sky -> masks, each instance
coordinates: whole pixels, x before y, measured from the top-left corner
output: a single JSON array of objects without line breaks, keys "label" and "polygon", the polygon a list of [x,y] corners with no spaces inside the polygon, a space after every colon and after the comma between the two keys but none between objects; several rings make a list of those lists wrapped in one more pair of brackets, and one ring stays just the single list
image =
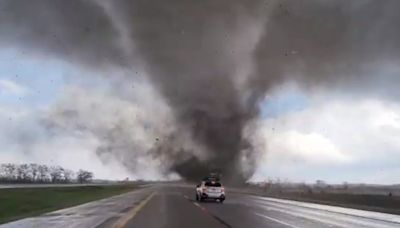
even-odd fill
[{"label": "sky", "polygon": [[97,179],[176,179],[182,177],[191,178],[215,165],[232,174],[253,181],[264,181],[269,179],[311,183],[319,179],[331,183],[353,182],[358,183],[399,184],[400,142],[399,57],[398,1],[321,1],[310,0],[299,3],[288,1],[270,1],[268,5],[262,1],[255,0],[248,4],[238,0],[220,1],[206,0],[201,4],[157,0],[109,2],[83,1],[69,2],[43,0],[26,11],[28,2],[5,0],[0,7],[5,12],[0,19],[0,163],[36,163],[62,166],[71,170],[86,169],[95,173]]},{"label": "sky", "polygon": [[[262,151],[261,160],[252,180],[261,181],[268,179],[313,182],[319,179],[333,183],[350,182],[382,183],[387,184],[400,182],[398,175],[400,158],[400,106],[397,102],[368,97],[360,99],[336,94],[326,91],[311,94],[301,90],[292,82],[275,90],[260,103],[261,111],[261,118],[257,120],[259,127],[257,139]],[[50,137],[42,130],[40,119],[46,118],[58,104],[75,96],[86,96],[89,101],[91,95],[111,99],[106,89],[108,82],[97,82],[81,80],[70,80],[74,76],[93,73],[64,61],[21,54],[18,50],[9,49],[1,52],[0,59],[0,129],[1,141],[0,161],[20,163],[32,162],[63,166],[75,170],[83,168],[93,171],[98,178],[112,179],[139,178],[160,179],[164,178],[155,163],[152,167],[143,167],[143,172],[131,172],[125,168],[118,159],[109,159],[105,162],[95,152],[99,143],[96,137],[77,133],[59,134]],[[136,90],[142,91],[137,96],[144,96],[143,89],[149,86],[135,81]],[[28,140],[33,139],[26,149],[19,146],[19,140]],[[132,104],[115,104],[114,109],[130,109]],[[105,107],[101,113],[88,113],[105,117],[110,111]],[[137,101],[138,109],[152,109],[141,103]],[[144,128],[133,123],[131,127]],[[30,135],[42,135],[34,139]],[[106,118],[99,123],[105,124]],[[145,145],[148,139],[143,139]],[[69,90],[66,97],[65,90]],[[115,102],[122,101],[116,98]]]},{"label": "sky", "polygon": [[276,178],[309,182],[319,179],[328,181],[332,183],[340,183],[345,181],[355,183],[382,183],[386,184],[399,182],[397,175],[400,144],[397,139],[399,134],[400,107],[397,103],[368,98],[360,100],[348,100],[336,99],[317,105],[313,104],[300,110],[296,109],[281,115],[277,118],[267,118],[263,120],[262,134],[268,139],[265,151],[264,159],[257,172],[255,179],[264,179],[267,175],[272,179]]},{"label": "sky", "polygon": [[[65,131],[61,133],[49,132],[45,122],[53,116],[60,105],[68,111],[68,102],[74,102],[73,107],[77,106],[76,100],[84,96],[85,98],[80,106],[89,116],[83,117],[88,125],[91,118],[93,125],[109,129],[113,127],[115,118],[134,119],[138,115],[150,116],[140,112],[139,108],[148,108],[138,103],[138,107],[132,107],[131,102],[124,102],[122,98],[110,96],[109,86],[110,80],[105,81],[93,79],[87,80],[79,76],[83,74],[97,76],[98,72],[91,72],[64,61],[46,57],[40,58],[35,55],[27,55],[16,49],[6,49],[0,56],[0,120],[1,131],[0,144],[2,148],[0,152],[0,163],[35,163],[51,165],[59,165],[72,170],[86,169],[94,172],[97,178],[120,180],[127,177],[133,179],[161,179],[170,178],[157,170],[157,164],[150,166],[151,162],[146,161],[139,170],[133,173],[126,170],[120,160],[109,157],[102,159],[96,152],[101,143],[97,137],[79,132],[74,129],[68,129],[64,125]],[[150,105],[151,102],[140,96],[147,96],[148,85],[141,86],[141,80],[137,80],[131,87],[141,94],[132,99],[140,99]],[[132,122],[132,128],[136,127],[141,130],[147,129],[144,125],[137,126]],[[116,117],[118,111],[128,116]],[[98,109],[94,110],[89,105],[98,105]],[[155,111],[159,108],[151,108],[151,111]],[[151,135],[152,142],[156,136]],[[139,141],[142,136],[137,136]],[[113,72],[114,75],[121,72]],[[147,99],[151,99],[148,95]]]}]

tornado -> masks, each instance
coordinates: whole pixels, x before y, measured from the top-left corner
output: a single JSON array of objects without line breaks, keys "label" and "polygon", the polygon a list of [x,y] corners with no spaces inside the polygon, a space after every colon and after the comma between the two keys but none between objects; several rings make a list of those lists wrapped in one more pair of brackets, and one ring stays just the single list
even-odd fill
[{"label": "tornado", "polygon": [[[250,178],[258,165],[257,160],[259,152],[252,143],[252,138],[244,132],[257,130],[251,123],[259,118],[260,104],[272,89],[287,82],[295,82],[305,90],[316,88],[337,88],[345,92],[350,90],[359,94],[370,93],[395,99],[400,95],[394,84],[399,83],[399,77],[388,76],[382,77],[369,72],[385,64],[395,64],[399,61],[400,39],[400,17],[398,13],[400,3],[394,0],[382,1],[376,0],[362,1],[326,0],[284,1],[250,0],[135,0],[105,1],[83,0],[72,1],[52,0],[40,0],[32,4],[26,0],[3,0],[0,4],[0,47],[19,46],[31,52],[64,59],[74,64],[90,69],[101,67],[123,68],[129,72],[122,80],[128,81],[135,77],[135,68],[139,67],[145,71],[149,80],[173,113],[175,132],[157,139],[155,145],[148,153],[163,162],[166,172],[173,172],[188,180],[197,180],[211,172],[219,172],[227,182],[242,183]],[[113,140],[126,137],[120,129],[121,134],[113,134]],[[124,153],[135,155],[128,144]],[[197,146],[187,147],[184,141],[190,141]],[[106,146],[108,153],[114,153],[112,145]]]}]

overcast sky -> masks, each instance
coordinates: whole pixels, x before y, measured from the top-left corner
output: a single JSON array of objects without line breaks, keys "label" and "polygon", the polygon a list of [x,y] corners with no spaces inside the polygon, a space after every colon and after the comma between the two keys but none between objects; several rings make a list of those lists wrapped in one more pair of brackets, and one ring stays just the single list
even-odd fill
[{"label": "overcast sky", "polygon": [[[160,5],[160,10],[168,16],[180,14],[170,9],[168,4],[155,0],[147,5],[138,1],[126,7],[93,1],[77,1],[78,8],[73,4],[66,3],[65,18],[60,17],[57,10],[63,11],[65,2],[60,1],[50,6],[43,0],[35,10],[42,12],[51,12],[41,19],[29,13],[25,15],[33,21],[14,19],[27,8],[11,1],[5,1],[11,9],[0,24],[0,100],[0,163],[38,163],[61,166],[75,170],[83,168],[94,172],[97,178],[114,179],[132,178],[155,179],[176,179],[187,161],[211,161],[217,164],[227,159],[229,168],[256,169],[250,180],[259,181],[274,179],[313,182],[320,179],[331,183],[356,182],[387,184],[400,183],[400,117],[398,49],[397,22],[396,0],[380,5],[377,1],[355,2],[347,7],[347,1],[312,4],[289,4],[286,9],[279,4],[272,5],[267,17],[259,16],[258,0],[247,9],[240,1],[232,1],[232,8],[216,4],[215,19],[207,16],[203,23],[212,23],[202,34],[196,27],[208,12],[207,6],[198,14],[182,15],[193,19],[172,21],[171,30],[165,29],[163,14],[157,14],[153,22],[146,13],[135,11],[135,3],[151,12]],[[365,26],[369,13],[376,19],[368,31],[353,29]],[[67,18],[73,18],[77,17],[94,27],[77,26]],[[184,9],[198,11],[197,5],[176,5]],[[251,154],[246,162],[245,144],[250,142]],[[126,8],[134,11],[125,15],[114,10]],[[323,26],[306,15],[321,19]],[[130,24],[142,20],[149,24]],[[242,19],[230,24],[232,17]],[[198,109],[206,116],[196,116]],[[237,166],[237,159],[244,164]],[[217,154],[215,148],[222,149]],[[87,17],[88,12],[95,16]]]},{"label": "overcast sky", "polygon": [[[291,82],[267,96],[262,104],[262,117],[259,121],[260,128],[258,133],[265,141],[257,142],[263,150],[262,159],[252,180],[262,180],[273,178],[312,182],[320,178],[334,183],[350,182],[387,183],[399,183],[400,143],[400,105],[395,101],[379,99],[372,97],[355,98],[339,94],[335,91],[315,91],[311,93],[302,91]],[[21,53],[18,49],[10,49],[0,54],[0,136],[0,161],[17,163],[32,162],[54,165],[61,165],[74,170],[81,168],[92,170],[98,178],[121,179],[125,177],[136,178],[164,178],[157,168],[157,164],[150,164],[151,158],[145,161],[139,172],[129,172],[118,159],[102,159],[94,153],[99,144],[98,139],[82,132],[69,132],[50,137],[43,130],[40,119],[47,119],[57,105],[67,105],[75,101],[74,96],[85,96],[85,102],[82,106],[90,116],[83,118],[87,120],[99,121],[93,125],[113,125],[107,120],[112,120],[115,112],[128,113],[126,117],[135,130],[134,138],[142,141],[144,150],[152,144],[157,135],[145,131],[145,127],[135,122],[135,115],[143,114],[147,117],[155,111],[152,102],[161,102],[148,83],[139,80],[131,82],[135,103],[133,104],[113,95],[108,89],[109,81],[86,81],[78,75],[92,73],[63,61],[49,58],[39,58]],[[18,140],[32,140],[28,147]],[[99,106],[94,109],[89,106],[95,104]],[[105,99],[113,100],[106,103]],[[109,104],[113,106],[100,107]]]}]

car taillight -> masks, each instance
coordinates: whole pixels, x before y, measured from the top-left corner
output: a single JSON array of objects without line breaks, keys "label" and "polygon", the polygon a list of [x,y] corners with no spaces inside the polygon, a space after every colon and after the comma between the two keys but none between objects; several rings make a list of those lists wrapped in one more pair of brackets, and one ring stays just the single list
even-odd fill
[{"label": "car taillight", "polygon": [[221,192],[224,193],[225,191],[224,187],[221,187]]},{"label": "car taillight", "polygon": [[208,191],[207,190],[206,186],[205,188],[204,186],[202,190],[204,191],[202,192],[204,192]]}]

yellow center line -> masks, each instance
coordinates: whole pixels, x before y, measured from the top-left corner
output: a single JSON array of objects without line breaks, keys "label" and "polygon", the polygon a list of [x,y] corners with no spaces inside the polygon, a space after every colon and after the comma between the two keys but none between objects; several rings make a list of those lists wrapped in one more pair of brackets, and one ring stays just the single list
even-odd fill
[{"label": "yellow center line", "polygon": [[142,201],[141,200],[140,204],[132,209],[118,220],[114,225],[113,228],[121,228],[125,227],[128,222],[135,217],[136,214],[148,203],[155,194],[155,192],[154,192],[151,194]]}]

